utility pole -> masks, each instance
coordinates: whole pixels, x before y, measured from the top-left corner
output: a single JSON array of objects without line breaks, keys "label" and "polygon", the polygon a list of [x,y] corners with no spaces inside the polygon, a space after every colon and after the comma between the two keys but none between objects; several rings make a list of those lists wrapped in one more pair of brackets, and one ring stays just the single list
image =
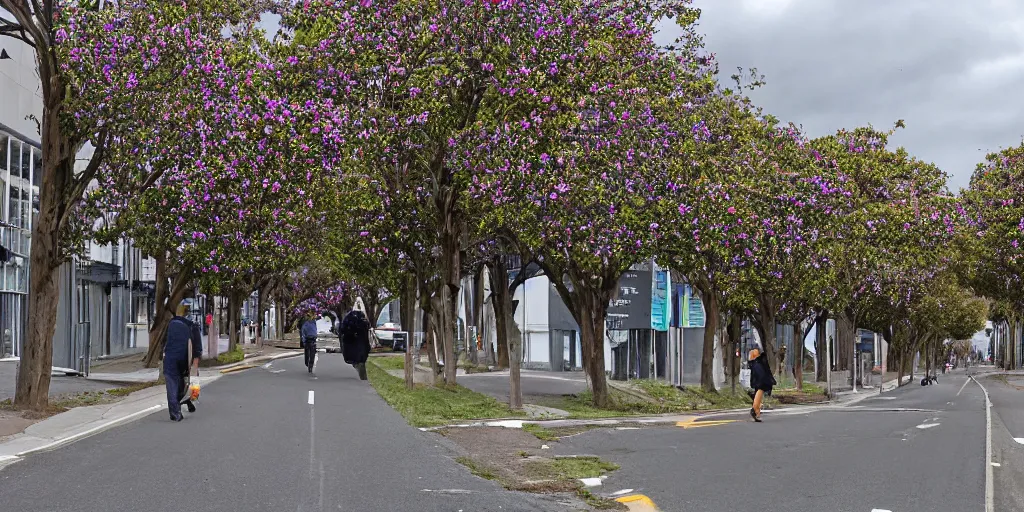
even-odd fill
[{"label": "utility pole", "polygon": [[857,378],[857,371],[858,357],[857,359],[858,352],[857,348],[859,337],[856,329],[854,326],[853,333],[855,338],[852,344],[853,356],[851,361],[852,385],[852,393],[858,393],[856,380]]},{"label": "utility pole", "polygon": [[825,323],[826,331],[826,378],[828,395],[830,399],[833,398],[832,385],[832,363],[831,348],[833,337],[827,336],[827,319]]}]

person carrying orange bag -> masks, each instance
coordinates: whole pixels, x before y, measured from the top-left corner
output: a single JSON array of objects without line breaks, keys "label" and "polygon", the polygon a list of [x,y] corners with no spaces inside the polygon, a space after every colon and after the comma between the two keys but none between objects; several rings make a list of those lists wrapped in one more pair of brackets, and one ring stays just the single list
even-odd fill
[{"label": "person carrying orange bag", "polygon": [[190,414],[196,410],[192,396],[198,397],[198,381],[192,386],[186,386],[186,379],[191,380],[191,369],[198,371],[198,364],[202,354],[202,346],[199,326],[186,317],[188,306],[183,304],[178,310],[178,315],[171,320],[167,329],[164,351],[163,370],[167,394],[169,414],[172,421],[182,421],[181,405],[186,405]]}]

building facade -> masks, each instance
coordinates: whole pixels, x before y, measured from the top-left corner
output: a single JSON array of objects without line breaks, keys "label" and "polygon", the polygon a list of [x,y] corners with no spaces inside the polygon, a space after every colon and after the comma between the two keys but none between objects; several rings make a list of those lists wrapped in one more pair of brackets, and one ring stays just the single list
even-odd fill
[{"label": "building facade", "polygon": [[[29,261],[32,227],[39,212],[39,196],[43,155],[36,121],[42,117],[42,100],[34,53],[30,47],[16,40],[5,38],[0,40],[0,46],[10,58],[0,60],[0,147],[0,295],[0,355],[19,356],[24,343],[28,317]],[[90,359],[144,350],[147,346],[149,321],[152,317],[154,272],[152,260],[144,260],[141,253],[127,241],[107,246],[88,244],[84,254],[65,263],[59,270],[59,300],[53,344],[53,366],[87,372]]]}]

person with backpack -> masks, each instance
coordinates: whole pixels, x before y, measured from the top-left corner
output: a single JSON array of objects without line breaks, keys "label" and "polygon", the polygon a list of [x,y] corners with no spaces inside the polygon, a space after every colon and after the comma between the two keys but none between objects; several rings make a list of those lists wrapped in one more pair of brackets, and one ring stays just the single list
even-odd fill
[{"label": "person with backpack", "polygon": [[[163,367],[170,417],[171,421],[183,421],[181,406],[187,390],[185,381],[192,368],[197,368],[202,354],[202,344],[199,326],[187,318],[188,305],[181,305],[178,309],[178,314],[172,318],[167,328],[163,358]],[[194,413],[197,407],[189,400],[184,402],[189,412]]]},{"label": "person with backpack", "polygon": [[318,331],[314,314],[309,312],[300,329],[300,342],[304,349],[304,361],[309,373],[313,373],[316,361],[317,345],[316,347]]},{"label": "person with backpack", "polygon": [[762,422],[761,417],[761,409],[765,395],[771,396],[773,388],[776,384],[776,381],[772,374],[766,354],[755,348],[750,351],[749,356],[749,366],[751,371],[750,380],[750,386],[754,391],[753,404],[750,413],[755,422]]},{"label": "person with backpack", "polygon": [[339,335],[342,345],[342,350],[345,362],[352,365],[356,369],[361,380],[367,380],[366,363],[371,349],[369,338],[370,325],[361,298],[357,298],[353,310],[346,314],[339,329]]}]

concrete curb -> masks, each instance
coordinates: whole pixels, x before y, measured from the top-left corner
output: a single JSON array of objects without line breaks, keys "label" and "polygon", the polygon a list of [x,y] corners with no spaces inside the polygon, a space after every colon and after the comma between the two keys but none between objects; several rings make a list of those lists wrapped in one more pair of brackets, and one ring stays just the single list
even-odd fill
[{"label": "concrete curb", "polygon": [[17,453],[15,457],[22,458],[28,455],[50,451],[113,428],[120,425],[125,424],[153,413],[163,408],[163,405],[155,405],[145,409],[117,418],[98,426],[56,440],[42,446]]}]

